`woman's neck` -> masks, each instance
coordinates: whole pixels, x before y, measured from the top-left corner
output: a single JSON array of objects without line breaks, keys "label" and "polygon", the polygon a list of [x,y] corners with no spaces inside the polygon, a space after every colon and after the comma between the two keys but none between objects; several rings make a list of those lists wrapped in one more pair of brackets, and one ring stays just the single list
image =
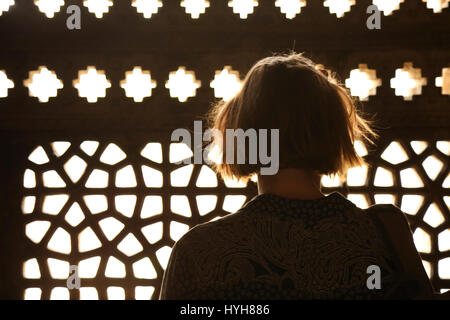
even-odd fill
[{"label": "woman's neck", "polygon": [[321,177],[318,173],[300,169],[282,169],[275,175],[270,176],[266,175],[258,175],[258,194],[272,194],[287,198],[297,199],[312,200],[320,198],[324,196],[321,191],[320,184]]}]

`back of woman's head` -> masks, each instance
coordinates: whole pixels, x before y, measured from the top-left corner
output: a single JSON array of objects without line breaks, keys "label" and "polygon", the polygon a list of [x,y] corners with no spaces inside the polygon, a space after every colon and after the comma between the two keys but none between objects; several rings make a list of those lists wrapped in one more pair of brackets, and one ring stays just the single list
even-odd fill
[{"label": "back of woman's head", "polygon": [[[219,130],[225,138],[225,129],[279,129],[279,150],[280,168],[297,168],[315,171],[320,174],[344,173],[350,167],[361,165],[363,161],[356,152],[353,145],[356,139],[369,139],[375,135],[366,121],[357,112],[355,102],[345,88],[331,75],[320,69],[310,60],[299,54],[293,54],[271,56],[258,61],[247,74],[239,92],[229,102],[221,101],[214,106],[210,114],[213,128]],[[230,178],[247,179],[261,170],[261,164],[243,164],[227,163],[223,162],[216,164],[216,169],[224,177]],[[218,142],[213,140],[213,144]]]}]

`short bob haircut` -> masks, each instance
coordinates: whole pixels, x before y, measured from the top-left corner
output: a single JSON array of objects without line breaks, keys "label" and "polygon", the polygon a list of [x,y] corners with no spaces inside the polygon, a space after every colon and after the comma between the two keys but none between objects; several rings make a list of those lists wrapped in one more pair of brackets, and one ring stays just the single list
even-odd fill
[{"label": "short bob haircut", "polygon": [[[354,146],[355,140],[365,140],[371,142],[376,135],[370,126],[370,122],[362,117],[357,110],[355,101],[344,86],[338,82],[334,76],[318,67],[314,62],[300,54],[293,52],[288,54],[278,54],[260,60],[253,66],[244,79],[241,90],[229,101],[220,101],[214,105],[208,116],[211,128],[220,131],[225,138],[225,129],[279,129],[279,154],[280,168],[296,168],[314,171],[321,175],[342,174],[352,167],[361,165],[365,162],[356,152]],[[215,164],[215,169],[225,179],[247,180],[261,170],[261,164],[231,164],[221,161]],[[211,149],[219,143],[212,138]],[[224,151],[221,159],[225,159]]]}]

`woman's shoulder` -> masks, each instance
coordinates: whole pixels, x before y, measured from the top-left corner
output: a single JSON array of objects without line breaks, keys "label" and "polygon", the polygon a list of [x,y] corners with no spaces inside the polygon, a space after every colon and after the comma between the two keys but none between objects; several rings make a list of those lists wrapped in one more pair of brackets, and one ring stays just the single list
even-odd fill
[{"label": "woman's shoulder", "polygon": [[183,245],[189,246],[196,245],[197,247],[207,245],[213,243],[216,245],[219,243],[225,242],[230,239],[234,239],[239,235],[248,231],[250,213],[246,210],[242,209],[234,213],[230,214],[213,220],[197,224],[187,231],[177,242],[178,246]]}]

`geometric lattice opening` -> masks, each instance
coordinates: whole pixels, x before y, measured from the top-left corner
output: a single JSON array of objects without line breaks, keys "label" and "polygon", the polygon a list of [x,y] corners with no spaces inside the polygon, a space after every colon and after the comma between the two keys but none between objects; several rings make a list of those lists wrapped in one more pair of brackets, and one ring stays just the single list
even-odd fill
[{"label": "geometric lattice opening", "polygon": [[186,71],[186,67],[179,67],[177,71],[169,73],[169,80],[166,82],[165,87],[170,90],[170,95],[172,98],[176,98],[181,102],[186,102],[190,97],[194,97],[196,94],[196,90],[201,87],[201,81],[196,79],[194,71]]},{"label": "geometric lattice opening", "polygon": [[391,15],[393,12],[400,9],[400,5],[405,1],[403,0],[388,0],[390,1],[382,0],[373,0],[373,4],[377,6],[379,10],[383,12],[385,16]]},{"label": "geometric lattice opening", "polygon": [[346,13],[351,11],[351,7],[355,5],[356,1],[354,0],[325,0],[324,2],[324,6],[329,8],[329,10],[331,14],[336,14],[337,18],[342,18],[345,14]]},{"label": "geometric lattice opening", "polygon": [[[186,144],[151,141],[135,147],[117,143],[88,140],[84,141],[58,141],[37,146],[31,152],[23,172],[23,196],[21,200],[25,235],[30,245],[36,247],[36,254],[23,258],[23,281],[30,281],[23,290],[25,299],[125,299],[154,299],[159,293],[161,280],[174,243],[196,224],[215,220],[237,211],[250,196],[248,190],[253,185],[233,180],[223,181],[206,165],[185,165],[181,160],[193,158],[193,152]],[[414,227],[414,243],[423,256],[424,265],[430,277],[445,277],[446,256],[450,249],[449,197],[445,192],[450,186],[450,178],[446,171],[449,165],[449,141],[431,141],[423,139],[412,141],[389,141],[379,146],[378,151],[368,150],[361,141],[355,142],[355,149],[362,157],[372,157],[368,165],[350,169],[343,178],[336,176],[322,177],[323,192],[339,191],[358,206],[364,208],[375,203],[391,203],[400,207],[410,217]],[[68,277],[69,261],[77,266],[82,285],[77,294],[60,284]],[[430,198],[429,188],[435,189],[434,198]],[[439,253],[444,254],[444,258],[431,259]],[[108,282],[97,282],[100,277],[106,277]]]},{"label": "geometric lattice opening", "polygon": [[275,2],[275,6],[280,8],[280,11],[285,15],[287,19],[292,19],[296,17],[296,15],[301,13],[301,8],[306,6],[306,0],[276,0]]},{"label": "geometric lattice opening", "polygon": [[200,14],[204,14],[206,12],[206,8],[207,8],[211,7],[209,1],[203,0],[182,0],[180,5],[185,8],[186,13],[191,15],[192,19],[198,19],[200,16]]},{"label": "geometric lattice opening", "polygon": [[132,6],[136,8],[138,13],[139,13],[143,14],[144,18],[149,19],[153,16],[151,15],[157,14],[159,10],[163,5],[162,1],[160,0],[133,0],[132,2]]},{"label": "geometric lattice opening", "polygon": [[252,14],[254,12],[254,8],[258,6],[258,1],[256,0],[231,0],[227,2],[229,7],[233,8],[233,13],[238,14],[239,14],[240,18],[243,19],[247,19],[248,15]]},{"label": "geometric lattice opening", "polygon": [[39,8],[39,10],[47,16],[47,18],[53,18],[55,14],[55,13],[59,12],[62,6],[64,6],[64,0],[34,0],[35,5]]},{"label": "geometric lattice opening", "polygon": [[83,0],[83,5],[88,8],[88,11],[96,16],[96,18],[103,18],[104,14],[109,12],[109,7],[114,5],[112,0]]}]

